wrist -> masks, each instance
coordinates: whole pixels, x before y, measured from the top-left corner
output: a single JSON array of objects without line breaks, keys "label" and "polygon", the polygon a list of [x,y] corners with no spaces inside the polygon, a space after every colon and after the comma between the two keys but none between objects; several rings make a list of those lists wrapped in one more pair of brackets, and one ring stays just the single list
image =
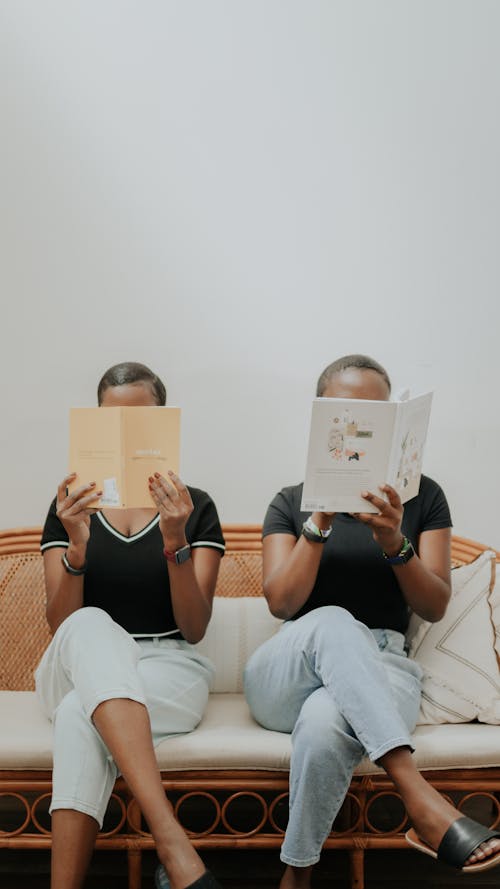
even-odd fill
[{"label": "wrist", "polygon": [[399,551],[395,554],[388,553],[384,551],[384,558],[392,567],[406,565],[415,554],[415,551],[411,542],[408,538],[404,536]]},{"label": "wrist", "polygon": [[178,534],[163,535],[163,539],[164,549],[170,552],[174,552],[187,545],[187,541],[186,537],[184,533]]},{"label": "wrist", "polygon": [[310,542],[324,544],[327,540],[331,533],[331,527],[321,528],[314,522],[313,516],[309,516],[303,524],[301,533],[303,537]]},{"label": "wrist", "polygon": [[71,576],[81,577],[85,574],[87,569],[87,565],[86,560],[82,565],[78,566],[70,563],[67,556],[67,551],[64,551],[62,557],[61,561],[65,571]]},{"label": "wrist", "polygon": [[164,549],[164,555],[168,562],[172,564],[178,565],[182,565],[191,558],[191,546],[188,543],[174,551],[169,551],[166,549]]},{"label": "wrist", "polygon": [[319,512],[313,512],[310,518],[316,527],[320,530],[330,530],[332,526],[334,515],[329,513]]},{"label": "wrist", "polygon": [[86,562],[86,557],[87,543],[75,543],[71,541],[66,551],[66,556],[71,565],[76,569],[82,568]]},{"label": "wrist", "polygon": [[381,541],[381,545],[384,555],[389,558],[394,557],[398,555],[401,549],[404,544],[405,538],[401,532],[395,539],[395,541],[386,543]]}]

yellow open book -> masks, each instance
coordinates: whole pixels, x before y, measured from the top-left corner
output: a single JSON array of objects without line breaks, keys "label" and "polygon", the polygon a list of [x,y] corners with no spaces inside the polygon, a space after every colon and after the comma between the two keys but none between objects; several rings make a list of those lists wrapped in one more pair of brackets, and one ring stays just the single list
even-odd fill
[{"label": "yellow open book", "polygon": [[148,477],[158,470],[164,476],[169,469],[177,473],[179,468],[180,432],[180,407],[135,406],[122,407],[74,408],[70,410],[70,431],[69,472],[77,472],[77,478],[70,488],[95,481],[98,490],[103,490],[98,505],[108,508],[126,508],[149,507],[154,505],[148,489]]}]

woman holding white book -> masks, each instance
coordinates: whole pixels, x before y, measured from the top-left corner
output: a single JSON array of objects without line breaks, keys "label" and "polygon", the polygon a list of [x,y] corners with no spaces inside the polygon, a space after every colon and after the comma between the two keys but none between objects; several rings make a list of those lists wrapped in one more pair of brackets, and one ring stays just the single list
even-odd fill
[{"label": "woman holding white book", "polygon": [[[355,766],[366,755],[385,769],[400,793],[414,827],[407,835],[408,841],[426,853],[439,857],[469,873],[500,864],[500,835],[464,817],[425,781],[413,764],[411,734],[417,721],[421,689],[421,668],[406,657],[404,635],[411,609],[428,621],[437,621],[444,615],[451,592],[450,569],[451,518],[444,494],[436,483],[423,475],[418,495],[403,506],[395,489],[385,484],[380,491],[364,491],[360,495],[377,510],[357,515],[301,512],[302,484],[283,489],[270,504],[263,527],[264,590],[271,612],[285,621],[280,631],[252,654],[245,671],[245,691],[253,715],[265,728],[292,733],[289,820],[280,857],[286,866],[279,889],[310,889],[312,870],[347,792]],[[319,377],[317,395],[322,397],[389,401],[391,388],[388,374],[378,363],[363,355],[348,355],[332,363]]]},{"label": "woman holding white book", "polygon": [[[151,508],[106,511],[95,508],[101,492],[92,480],[80,479],[81,484],[71,493],[67,491],[75,476],[69,474],[60,485],[45,524],[42,539],[47,598],[47,618],[54,637],[36,672],[36,687],[41,704],[54,725],[54,754],[52,812],[52,889],[78,889],[82,886],[94,845],[116,777],[122,773],[148,822],[161,863],[156,876],[157,885],[178,889],[216,889],[219,885],[207,870],[174,816],[161,784],[153,747],[167,736],[191,731],[199,723],[206,705],[213,666],[191,646],[204,636],[210,617],[220,559],[225,548],[216,508],[208,494],[186,485],[172,472],[143,479],[151,494]],[[145,365],[126,363],[109,368],[98,386],[99,406],[153,406],[166,404],[165,386]]]}]

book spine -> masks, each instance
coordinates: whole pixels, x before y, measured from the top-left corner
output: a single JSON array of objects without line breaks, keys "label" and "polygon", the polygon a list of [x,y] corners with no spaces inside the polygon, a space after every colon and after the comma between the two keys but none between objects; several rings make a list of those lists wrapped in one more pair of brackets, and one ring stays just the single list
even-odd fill
[{"label": "book spine", "polygon": [[399,456],[401,448],[402,420],[404,408],[406,402],[401,402],[394,405],[395,407],[391,445],[391,449],[388,462],[387,469],[386,483],[394,487],[397,479],[397,475]]}]

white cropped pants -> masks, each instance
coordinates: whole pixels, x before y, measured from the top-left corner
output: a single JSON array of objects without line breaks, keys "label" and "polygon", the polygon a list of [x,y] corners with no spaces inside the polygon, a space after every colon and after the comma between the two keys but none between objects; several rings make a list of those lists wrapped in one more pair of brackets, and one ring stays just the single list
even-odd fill
[{"label": "white cropped pants", "polygon": [[167,737],[192,731],[200,721],[207,703],[210,682],[214,671],[212,664],[187,642],[163,637],[136,641],[102,609],[86,606],[71,614],[58,628],[35,673],[36,689],[43,711],[53,723],[54,737],[53,793],[50,811],[63,808],[76,810],[92,816],[101,826],[118,771],[112,757],[92,721],[92,713],[101,702],[116,698],[130,699],[146,705],[150,719],[154,746]]}]

